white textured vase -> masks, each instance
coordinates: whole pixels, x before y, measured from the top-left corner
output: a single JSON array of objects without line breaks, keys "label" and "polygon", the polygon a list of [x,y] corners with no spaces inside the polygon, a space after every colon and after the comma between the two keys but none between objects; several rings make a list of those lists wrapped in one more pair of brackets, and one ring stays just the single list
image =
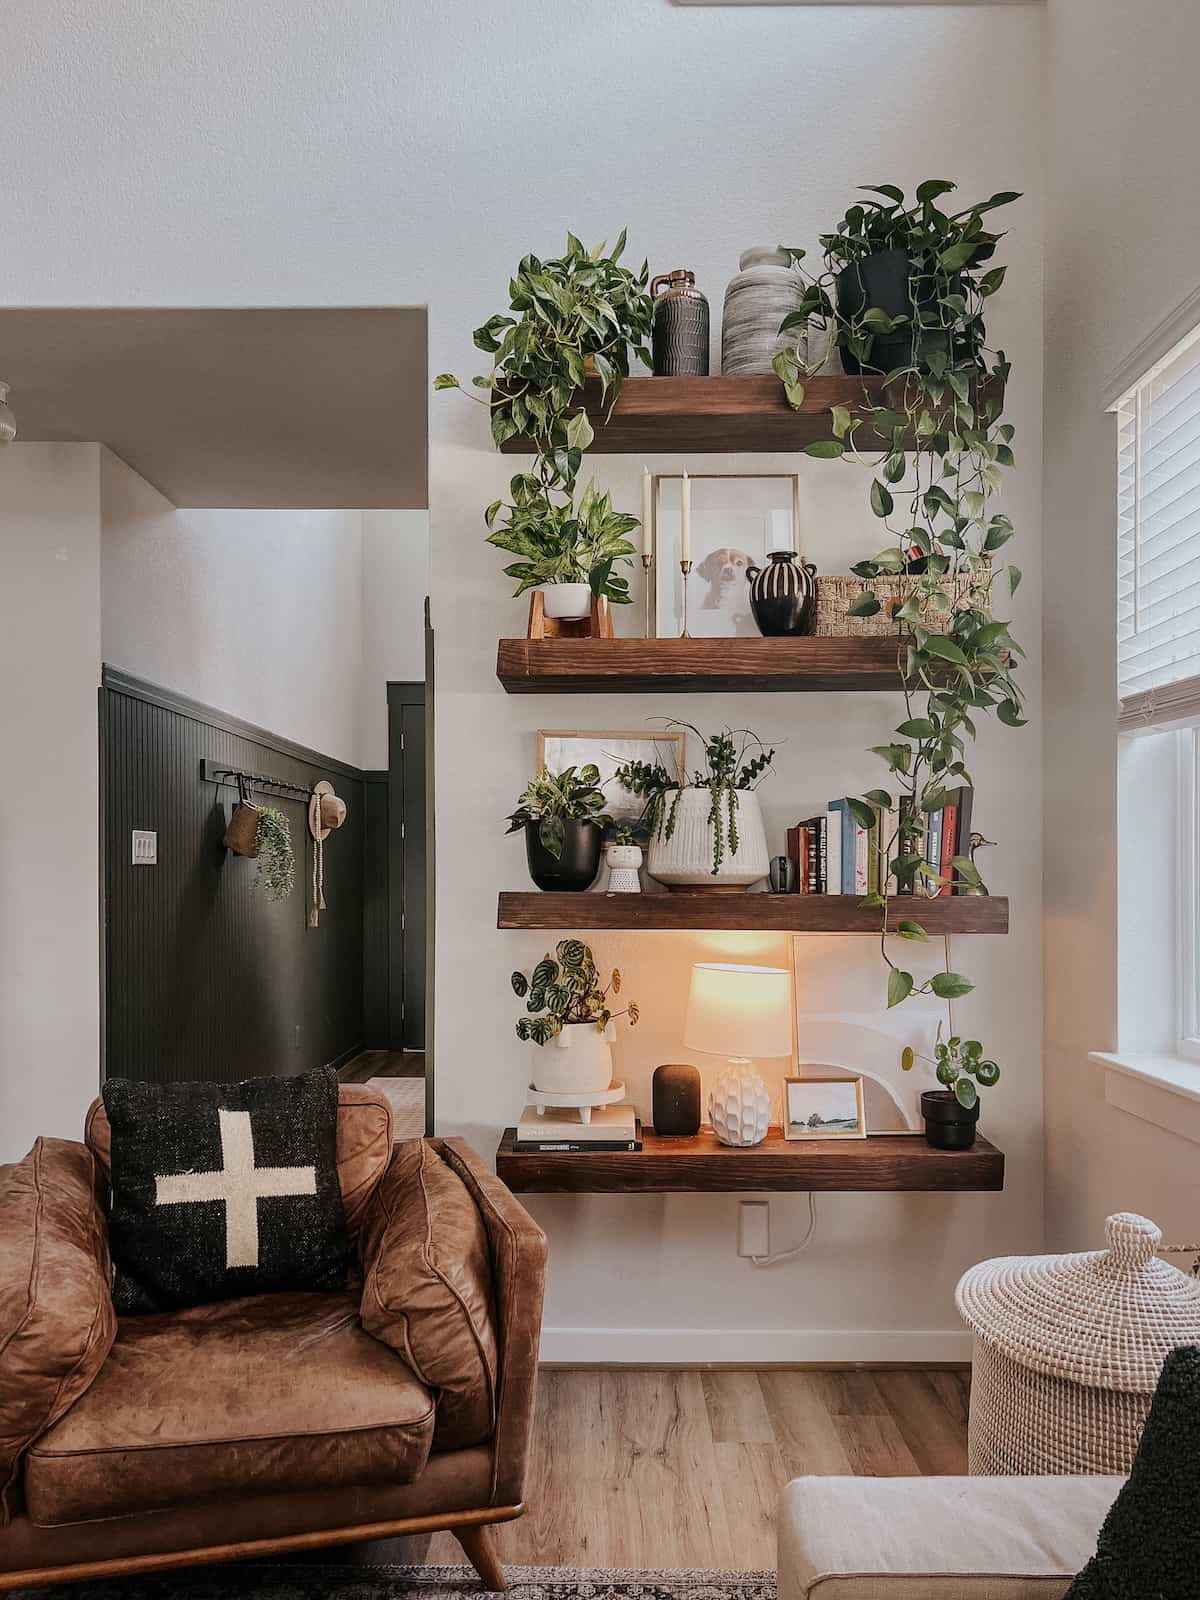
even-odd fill
[{"label": "white textured vase", "polygon": [[719,1142],[727,1146],[746,1147],[757,1145],[766,1137],[770,1121],[770,1095],[762,1077],[749,1062],[731,1062],[715,1083],[708,1097],[709,1119]]},{"label": "white textured vase", "polygon": [[558,620],[579,620],[590,616],[591,590],[588,583],[558,583],[545,585],[543,592],[544,616]]},{"label": "white textured vase", "polygon": [[611,1051],[612,1023],[602,1030],[592,1023],[566,1024],[559,1034],[547,1044],[536,1049],[532,1081],[534,1089],[546,1093],[584,1094],[608,1089],[613,1079]]},{"label": "white textured vase", "polygon": [[767,875],[770,862],[757,794],[749,790],[739,792],[737,811],[738,849],[732,851],[728,839],[728,809],[726,797],[722,796],[721,809],[725,832],[725,847],[718,871],[713,874],[713,829],[709,819],[711,800],[708,790],[688,788],[680,794],[672,837],[666,838],[666,818],[670,817],[672,800],[667,799],[663,826],[651,840],[647,868],[651,877],[672,888],[745,889]]},{"label": "white textured vase", "polygon": [[635,845],[610,844],[605,847],[605,860],[609,870],[607,893],[639,893],[641,888],[639,872],[643,859],[642,847]]}]

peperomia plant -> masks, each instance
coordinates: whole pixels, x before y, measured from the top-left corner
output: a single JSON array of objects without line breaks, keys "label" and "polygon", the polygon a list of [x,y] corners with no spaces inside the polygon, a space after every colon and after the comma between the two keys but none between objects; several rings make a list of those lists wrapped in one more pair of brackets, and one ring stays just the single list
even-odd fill
[{"label": "peperomia plant", "polygon": [[[648,292],[648,263],[635,273],[620,265],[627,237],[624,229],[610,254],[603,242],[590,251],[570,232],[563,257],[545,261],[528,254],[509,284],[511,314],[497,313],[474,331],[474,344],[494,358],[491,373],[474,377],[472,384],[485,392],[496,447],[518,434],[529,436],[537,455],[537,475],[544,486],[572,492],[583,454],[595,435],[585,411],[576,408],[589,366],[594,369],[611,412],[634,357],[650,366],[647,345],[654,311]],[[454,374],[444,373],[435,378],[434,389],[462,388]]]},{"label": "peperomia plant", "polygon": [[555,860],[561,858],[564,836],[564,823],[569,820],[587,820],[602,828],[612,820],[604,812],[605,797],[599,786],[599,768],[590,762],[581,768],[569,767],[556,774],[543,770],[531,780],[519,798],[516,809],[508,818],[506,833],[516,832],[537,821],[539,841]]},{"label": "peperomia plant", "polygon": [[738,849],[738,794],[755,789],[768,770],[776,754],[751,731],[726,729],[708,736],[692,725],[671,719],[667,725],[692,733],[703,745],[704,765],[683,782],[659,763],[631,762],[620,767],[615,775],[620,784],[644,801],[642,817],[650,832],[670,839],[674,832],[681,796],[685,788],[708,790],[710,798],[709,822],[713,839],[713,875],[717,874],[725,854],[726,842],[733,853]]},{"label": "peperomia plant", "polygon": [[[970,783],[966,741],[976,735],[976,718],[991,712],[1006,726],[1023,726],[1021,693],[1013,673],[1022,648],[991,608],[998,578],[1011,596],[1021,579],[1019,567],[997,565],[995,555],[1013,535],[1012,521],[992,504],[1013,461],[1013,428],[1002,419],[1009,362],[988,347],[983,307],[1004,281],[1005,267],[989,265],[1002,235],[988,229],[984,216],[1020,197],[1008,191],[953,213],[938,204],[956,186],[936,178],[920,184],[911,205],[896,185],[870,186],[873,199],[851,206],[833,234],[823,236],[824,271],[812,276],[796,263],[806,288],[801,303],[782,326],[802,336],[819,329],[841,351],[847,367],[884,373],[880,393],[855,408],[832,407],[832,439],[809,445],[809,454],[831,458],[851,455],[871,469],[870,505],[891,539],[875,556],[851,568],[868,585],[850,609],[854,615],[875,615],[882,607],[870,581],[916,569],[911,594],[892,612],[906,713],[889,742],[871,748],[887,766],[890,783],[849,802],[858,823],[869,828],[898,798],[896,831],[882,844],[888,867],[902,892],[919,885],[936,892],[947,880],[925,862],[920,846],[923,818],[945,805],[948,788]],[[923,991],[951,1000],[974,986],[958,972],[941,972],[920,984],[887,953],[888,907],[884,895],[870,895],[866,903],[880,907],[889,1007]],[[903,303],[887,308],[869,303],[870,264],[886,251],[900,252]],[[809,372],[805,342],[778,355],[775,364],[791,405],[801,405]],[[955,887],[979,887],[979,874],[967,856],[953,858]],[[950,615],[947,633],[933,633],[922,623],[928,606]],[[926,942],[927,932],[915,918],[905,918],[894,931],[904,938]],[[868,441],[881,449],[868,461],[859,449]]]},{"label": "peperomia plant", "polygon": [[[978,1089],[995,1086],[1000,1077],[1000,1066],[993,1060],[983,1056],[983,1047],[979,1040],[964,1040],[954,1033],[944,1042],[939,1022],[934,1057],[919,1057],[935,1067],[938,1082],[953,1092],[960,1105],[969,1111],[978,1103]],[[902,1051],[901,1064],[904,1071],[912,1070],[917,1054],[910,1046]]]},{"label": "peperomia plant", "polygon": [[510,977],[516,997],[526,1000],[527,1015],[518,1020],[515,1030],[518,1038],[543,1046],[570,1024],[591,1024],[602,1030],[614,1019],[627,1015],[631,1026],[636,1024],[641,1013],[636,1002],[630,1000],[622,1011],[613,1011],[609,998],[620,994],[621,973],[614,967],[608,985],[602,985],[591,948],[578,938],[559,941],[553,957],[547,952],[529,977],[517,970]]},{"label": "peperomia plant", "polygon": [[521,473],[510,480],[511,504],[496,500],[485,511],[489,543],[521,559],[505,567],[505,574],[518,582],[514,597],[543,584],[586,582],[597,597],[604,596],[614,603],[630,603],[627,578],[614,570],[617,563],[627,563],[636,550],[626,535],[639,526],[637,517],[613,510],[610,493],[602,493],[589,481],[576,510],[570,497],[562,504],[555,503],[537,476]]}]

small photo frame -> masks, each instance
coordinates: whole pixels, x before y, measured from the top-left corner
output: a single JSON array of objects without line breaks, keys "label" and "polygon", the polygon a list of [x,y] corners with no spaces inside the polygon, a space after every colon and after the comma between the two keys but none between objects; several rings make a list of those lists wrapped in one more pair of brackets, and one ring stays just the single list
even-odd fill
[{"label": "small photo frame", "polygon": [[671,775],[683,780],[686,733],[670,731],[537,730],[536,771],[549,770],[556,773],[570,766],[580,768],[592,762],[600,771],[599,786],[604,793],[607,811],[614,819],[632,821],[641,816],[645,801],[616,781],[617,768],[631,761],[662,765]]},{"label": "small photo frame", "polygon": [[864,1106],[863,1079],[857,1076],[846,1077],[825,1075],[806,1077],[787,1077],[784,1081],[784,1135],[788,1140],[863,1139],[867,1136]]},{"label": "small photo frame", "polygon": [[[693,637],[761,637],[750,606],[748,568],[765,566],[770,551],[798,550],[799,478],[797,474],[688,474],[691,485],[690,541],[692,569],[688,575],[688,633]],[[680,569],[682,474],[657,474],[652,483],[655,633],[658,638],[679,637],[683,626],[683,575]]]}]

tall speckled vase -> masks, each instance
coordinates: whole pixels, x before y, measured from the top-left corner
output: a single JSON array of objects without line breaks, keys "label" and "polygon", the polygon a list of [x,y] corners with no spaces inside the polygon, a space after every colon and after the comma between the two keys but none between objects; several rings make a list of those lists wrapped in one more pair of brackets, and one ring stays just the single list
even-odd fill
[{"label": "tall speckled vase", "polygon": [[651,281],[650,289],[654,304],[652,332],[652,368],[655,376],[707,376],[709,372],[709,307],[706,297],[695,285],[694,273],[683,268],[657,276]]}]

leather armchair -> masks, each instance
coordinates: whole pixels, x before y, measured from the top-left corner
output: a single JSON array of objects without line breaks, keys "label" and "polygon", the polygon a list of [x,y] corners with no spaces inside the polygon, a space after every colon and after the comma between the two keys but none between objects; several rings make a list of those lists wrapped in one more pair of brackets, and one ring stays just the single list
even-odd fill
[{"label": "leather armchair", "polygon": [[450,1529],[489,1589],[505,1587],[487,1528],[521,1515],[535,1392],[546,1250],[544,1235],[504,1186],[460,1139],[418,1140],[392,1145],[388,1102],[363,1086],[341,1087],[337,1167],[359,1269],[343,1294],[275,1294],[117,1320],[112,1310],[106,1225],[108,1130],[99,1101],[89,1114],[85,1144],[41,1139],[25,1161],[0,1169],[0,1590]]}]

